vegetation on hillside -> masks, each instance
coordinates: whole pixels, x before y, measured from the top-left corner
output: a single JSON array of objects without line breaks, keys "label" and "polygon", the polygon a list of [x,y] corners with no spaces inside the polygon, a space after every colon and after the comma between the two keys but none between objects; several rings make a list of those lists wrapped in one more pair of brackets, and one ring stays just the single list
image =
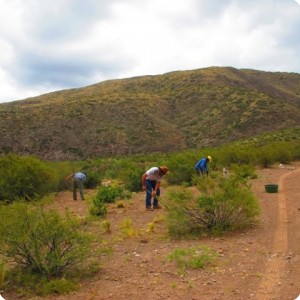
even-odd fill
[{"label": "vegetation on hillside", "polygon": [[59,160],[76,159],[80,160],[102,156],[128,155],[146,153],[161,153],[216,146],[244,138],[256,137],[262,133],[267,133],[299,127],[300,123],[300,75],[291,73],[276,73],[213,67],[198,70],[174,72],[155,76],[147,76],[108,81],[82,88],[61,91],[47,94],[37,97],[0,105],[0,154],[12,152],[22,155],[36,155],[44,159]]}]

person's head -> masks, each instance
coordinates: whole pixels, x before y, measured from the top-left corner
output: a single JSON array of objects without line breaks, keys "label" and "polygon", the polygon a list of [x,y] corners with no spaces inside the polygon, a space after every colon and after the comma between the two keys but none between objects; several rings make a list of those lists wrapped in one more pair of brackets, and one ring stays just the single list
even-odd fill
[{"label": "person's head", "polygon": [[167,166],[160,166],[159,169],[159,173],[163,175],[167,174],[169,170]]},{"label": "person's head", "polygon": [[209,162],[213,161],[212,160],[212,157],[211,156],[207,156],[208,163]]}]

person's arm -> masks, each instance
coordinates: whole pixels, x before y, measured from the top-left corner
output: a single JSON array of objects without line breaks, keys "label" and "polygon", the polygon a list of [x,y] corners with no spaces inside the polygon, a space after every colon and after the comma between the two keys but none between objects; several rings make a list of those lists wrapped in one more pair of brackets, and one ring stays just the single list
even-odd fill
[{"label": "person's arm", "polygon": [[66,181],[70,180],[70,178],[74,177],[74,174],[73,173],[69,175],[65,178]]},{"label": "person's arm", "polygon": [[145,172],[142,177],[142,189],[143,191],[146,190],[146,181],[147,175]]},{"label": "person's arm", "polygon": [[152,194],[154,197],[156,196],[157,192],[158,191],[160,187],[160,183],[162,182],[158,181],[157,182],[155,188]]}]

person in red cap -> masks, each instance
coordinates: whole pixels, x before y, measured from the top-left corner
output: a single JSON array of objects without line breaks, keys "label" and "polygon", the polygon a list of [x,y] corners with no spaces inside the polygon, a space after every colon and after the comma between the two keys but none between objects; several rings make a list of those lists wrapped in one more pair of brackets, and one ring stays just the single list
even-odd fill
[{"label": "person in red cap", "polygon": [[[152,205],[153,205],[153,209],[157,209],[161,208],[161,207],[158,202],[157,196],[160,196],[160,186],[163,176],[167,174],[169,170],[167,166],[163,166],[159,167],[153,167],[151,168],[143,174],[142,179],[142,187],[143,191],[146,191],[146,210],[152,210]],[[151,202],[152,196],[153,198],[153,204]]]}]

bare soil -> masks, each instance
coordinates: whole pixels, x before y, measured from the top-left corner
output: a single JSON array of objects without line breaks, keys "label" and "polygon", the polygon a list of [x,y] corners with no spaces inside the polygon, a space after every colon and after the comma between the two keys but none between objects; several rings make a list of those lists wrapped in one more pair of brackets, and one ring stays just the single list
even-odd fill
[{"label": "bare soil", "polygon": [[[93,226],[92,230],[104,238],[94,247],[105,247],[113,249],[111,255],[101,257],[101,270],[93,277],[82,282],[79,291],[67,295],[33,299],[62,300],[100,300],[105,299],[118,300],[122,299],[135,300],[151,300],[168,299],[201,300],[250,299],[295,300],[300,293],[300,163],[295,163],[292,168],[281,168],[277,167],[259,170],[257,179],[252,181],[252,189],[259,199],[262,209],[262,215],[260,223],[245,231],[232,233],[222,237],[202,237],[198,239],[179,241],[169,240],[163,220],[164,210],[145,211],[144,193],[138,193],[130,200],[124,202],[125,208],[118,208],[116,204],[111,204],[106,218],[111,224],[111,233],[104,233],[100,221]],[[180,271],[173,262],[169,261],[166,257],[177,248],[182,248],[205,245],[218,252],[219,256],[213,266],[204,269]],[[67,209],[84,218],[88,215],[86,201],[73,201],[71,192],[59,193],[51,206],[61,212]],[[122,233],[121,226],[127,218],[132,220],[135,235],[127,237]],[[270,183],[279,184],[279,193],[266,193],[263,186]],[[12,295],[4,294],[6,300],[19,299]],[[149,230],[149,224],[154,224],[153,231]],[[95,191],[87,191],[89,195]]]}]

